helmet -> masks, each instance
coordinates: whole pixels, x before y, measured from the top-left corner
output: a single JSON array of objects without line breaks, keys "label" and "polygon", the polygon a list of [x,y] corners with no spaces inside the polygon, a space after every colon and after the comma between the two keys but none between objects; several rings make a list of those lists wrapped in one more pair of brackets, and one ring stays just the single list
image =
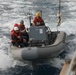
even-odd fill
[{"label": "helmet", "polygon": [[14,25],[14,27],[18,27],[19,26],[16,22]]},{"label": "helmet", "polygon": [[40,12],[38,12],[37,11],[36,16],[40,16]]},{"label": "helmet", "polygon": [[19,28],[18,27],[14,27],[14,31],[19,30]]},{"label": "helmet", "polygon": [[22,21],[21,19],[20,23],[24,23],[23,19]]}]

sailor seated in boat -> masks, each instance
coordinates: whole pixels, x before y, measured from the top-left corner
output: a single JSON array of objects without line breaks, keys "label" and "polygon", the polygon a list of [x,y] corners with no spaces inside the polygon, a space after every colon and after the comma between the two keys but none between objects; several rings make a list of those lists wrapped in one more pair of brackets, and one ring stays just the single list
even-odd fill
[{"label": "sailor seated in boat", "polygon": [[22,32],[22,36],[25,40],[26,38],[27,43],[29,40],[29,36],[27,32],[28,28],[25,27],[23,19],[22,21],[21,19],[19,27],[21,34]]},{"label": "sailor seated in boat", "polygon": [[11,32],[11,44],[12,42],[13,46],[16,46],[20,48],[27,46],[28,46],[28,44],[25,39],[22,38],[22,35],[18,27],[16,25],[16,28],[15,26]]},{"label": "sailor seated in boat", "polygon": [[45,26],[44,20],[42,18],[40,14],[40,12],[37,12],[35,17],[33,21],[33,25],[36,26]]}]

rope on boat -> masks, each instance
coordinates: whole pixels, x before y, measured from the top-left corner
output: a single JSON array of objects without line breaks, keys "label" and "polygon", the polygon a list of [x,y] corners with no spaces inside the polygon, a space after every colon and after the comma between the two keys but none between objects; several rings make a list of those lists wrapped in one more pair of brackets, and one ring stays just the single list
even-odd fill
[{"label": "rope on boat", "polygon": [[59,0],[59,13],[57,14],[58,18],[57,30],[58,32],[58,26],[62,25],[61,24],[61,0]]}]

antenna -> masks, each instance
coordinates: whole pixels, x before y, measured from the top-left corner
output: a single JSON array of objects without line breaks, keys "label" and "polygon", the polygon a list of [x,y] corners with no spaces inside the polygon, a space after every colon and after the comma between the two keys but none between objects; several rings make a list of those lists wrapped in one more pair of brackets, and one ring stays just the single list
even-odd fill
[{"label": "antenna", "polygon": [[30,11],[30,8],[28,14],[28,15],[30,26],[33,24],[31,22],[32,14]]},{"label": "antenna", "polygon": [[40,10],[41,16],[42,18],[42,10]]},{"label": "antenna", "polygon": [[59,13],[60,15],[61,4],[61,0],[59,0]]}]

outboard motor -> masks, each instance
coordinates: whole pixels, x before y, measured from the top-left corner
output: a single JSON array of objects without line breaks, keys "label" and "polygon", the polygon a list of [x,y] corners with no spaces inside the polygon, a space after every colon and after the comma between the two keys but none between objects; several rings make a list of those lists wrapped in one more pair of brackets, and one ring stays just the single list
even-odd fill
[{"label": "outboard motor", "polygon": [[49,29],[45,26],[31,26],[29,29],[29,41],[32,45],[33,46],[41,46],[42,44],[47,45],[49,40],[48,41],[48,36],[47,29]]}]

